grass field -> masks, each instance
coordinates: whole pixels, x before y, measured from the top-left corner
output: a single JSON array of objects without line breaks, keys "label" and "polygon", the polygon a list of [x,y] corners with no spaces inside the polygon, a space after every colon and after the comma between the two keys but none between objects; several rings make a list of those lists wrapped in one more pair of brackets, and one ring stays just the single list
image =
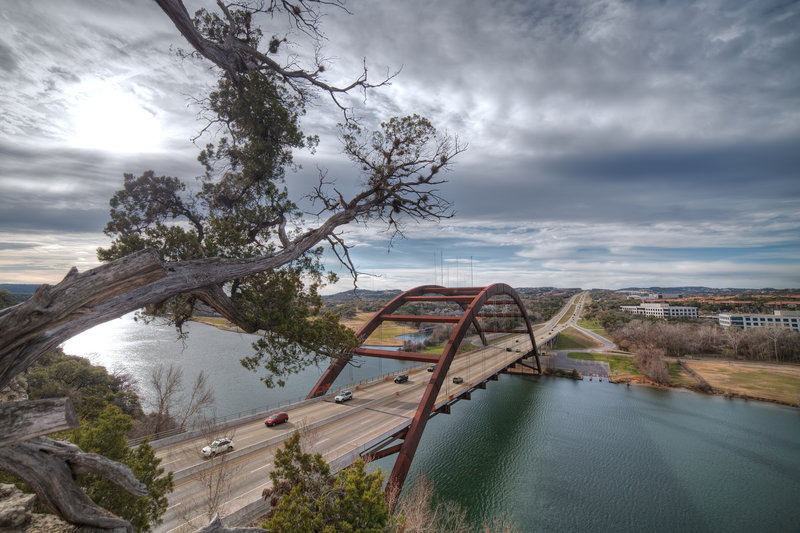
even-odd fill
[{"label": "grass field", "polygon": [[[405,324],[388,322],[379,327],[367,340],[364,344],[375,346],[401,346],[403,342],[395,337],[399,335],[416,332],[417,330]],[[355,318],[342,319],[341,322],[354,331],[358,331],[369,319],[374,314],[369,312],[363,312],[357,314]]]},{"label": "grass field", "polygon": [[562,317],[559,321],[558,324],[563,324],[570,320],[571,317],[575,310],[577,303],[572,303],[574,304],[571,304],[567,311]]},{"label": "grass field", "polygon": [[241,332],[242,330],[230,322],[226,319],[221,317],[193,317],[192,320],[198,322],[215,327],[223,330],[232,331],[236,331]]},{"label": "grass field", "polygon": [[619,355],[580,352],[569,352],[568,357],[574,359],[586,360],[603,361],[608,362],[612,376],[615,378],[621,378],[641,375],[632,364],[633,358],[631,357]]},{"label": "grass field", "polygon": [[[642,375],[633,364],[633,357],[621,355],[578,352],[570,352],[567,357],[575,359],[602,361],[608,362],[610,367],[611,377],[614,380],[632,377],[641,377]],[[677,362],[670,362],[666,362],[673,384],[679,386],[691,386],[696,384],[695,380],[683,370]]]},{"label": "grass field", "polygon": [[599,322],[595,320],[590,320],[582,319],[578,321],[578,325],[593,332],[602,336],[607,339],[611,340],[609,335]]},{"label": "grass field", "polygon": [[763,398],[789,404],[800,405],[800,367],[794,366],[763,366],[700,362],[688,362],[687,365],[705,379],[710,385],[716,389],[757,398]]},{"label": "grass field", "polygon": [[600,345],[590,338],[583,334],[573,328],[568,328],[559,334],[557,344],[555,349],[560,350],[579,350],[589,348],[600,347]]}]

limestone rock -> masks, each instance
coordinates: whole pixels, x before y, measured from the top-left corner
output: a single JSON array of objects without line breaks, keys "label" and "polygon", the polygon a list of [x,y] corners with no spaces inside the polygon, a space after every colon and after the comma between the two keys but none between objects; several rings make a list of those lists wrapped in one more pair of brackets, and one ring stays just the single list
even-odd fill
[{"label": "limestone rock", "polygon": [[24,493],[11,484],[0,484],[0,533],[74,533],[76,528],[53,515],[37,514],[30,512],[37,495]]}]

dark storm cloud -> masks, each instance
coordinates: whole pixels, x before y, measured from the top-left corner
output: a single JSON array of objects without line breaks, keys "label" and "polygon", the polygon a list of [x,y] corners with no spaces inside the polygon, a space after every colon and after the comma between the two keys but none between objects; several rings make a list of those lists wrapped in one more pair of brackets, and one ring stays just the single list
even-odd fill
[{"label": "dark storm cloud", "polygon": [[[479,163],[454,172],[446,189],[459,212],[494,219],[516,216],[526,220],[566,218],[573,221],[595,222],[599,220],[732,221],[743,212],[796,213],[800,206],[800,138],[766,144],[738,142],[701,146],[671,143],[575,153],[544,158],[530,158],[507,164]],[[501,192],[495,189],[499,180],[504,184]]]},{"label": "dark storm cloud", "polygon": [[800,144],[800,137],[781,140],[766,144],[758,141],[746,142],[741,141],[723,144],[713,143],[704,146],[671,143],[633,147],[628,149],[579,154],[572,154],[568,157],[549,158],[540,164],[540,168],[546,173],[562,179],[577,181],[588,179],[599,179],[609,182],[629,183],[643,180],[656,183],[660,180],[668,180],[672,183],[690,186],[692,190],[715,189],[722,195],[730,193],[729,187],[742,185],[753,191],[766,188],[771,196],[795,195],[800,193],[800,153],[797,148]]},{"label": "dark storm cloud", "polygon": [[[0,205],[0,226],[4,231],[19,232],[39,231],[62,232],[98,232],[102,230],[109,219],[108,208],[93,207],[77,208],[65,208],[53,207],[50,203],[48,198],[37,198],[21,206],[14,206]],[[20,249],[24,247],[16,247]]]},{"label": "dark storm cloud", "polygon": [[739,209],[796,209],[797,188],[798,162],[795,149],[800,138],[800,18],[798,2],[707,1],[674,3],[652,2],[512,2],[444,1],[392,4],[377,11],[364,2],[351,5],[354,20],[363,31],[336,34],[346,49],[367,50],[371,64],[404,67],[393,89],[372,100],[371,116],[380,116],[384,98],[390,101],[383,116],[417,110],[469,142],[469,151],[457,159],[447,190],[462,217],[497,217],[531,215],[582,220],[650,218],[730,220]]},{"label": "dark storm cloud", "polygon": [[0,251],[9,250],[17,250],[28,249],[33,248],[37,246],[37,244],[33,242],[28,243],[10,242],[0,242]]},{"label": "dark storm cloud", "polygon": [[0,69],[10,73],[16,70],[18,64],[14,56],[12,48],[0,40]]},{"label": "dark storm cloud", "polygon": [[109,199],[122,186],[124,173],[128,172],[139,175],[150,168],[159,174],[179,176],[191,186],[194,177],[200,174],[199,166],[189,153],[177,152],[169,154],[125,155],[111,155],[101,152],[63,148],[43,150],[0,142],[0,159],[4,162],[0,173],[0,228],[14,230],[100,232],[108,221]]}]

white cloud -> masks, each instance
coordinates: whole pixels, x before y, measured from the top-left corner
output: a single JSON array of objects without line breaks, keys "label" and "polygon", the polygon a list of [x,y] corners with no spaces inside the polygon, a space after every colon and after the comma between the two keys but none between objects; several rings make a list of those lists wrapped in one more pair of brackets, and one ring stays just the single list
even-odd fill
[{"label": "white cloud", "polygon": [[[798,144],[800,140],[800,78],[797,67],[799,7],[791,2],[768,9],[749,1],[638,4],[614,0],[562,2],[452,0],[379,3],[355,0],[347,4],[353,16],[336,10],[322,20],[331,81],[341,83],[359,74],[365,56],[372,82],[402,66],[391,87],[349,98],[370,127],[391,115],[421,113],[471,145],[458,159],[442,193],[455,203],[456,218],[435,226],[411,223],[389,253],[385,227],[376,223],[348,228],[356,263],[382,277],[367,281],[383,288],[404,288],[434,279],[433,252],[444,249],[446,259],[472,257],[477,282],[508,281],[515,285],[610,286],[645,284],[800,285],[800,203]],[[0,266],[0,280],[53,281],[73,265],[91,266],[111,193],[120,187],[122,171],[138,173],[149,168],[188,180],[198,173],[195,147],[187,141],[201,126],[186,98],[201,95],[215,81],[207,61],[177,61],[169,47],[188,47],[169,20],[154,3],[14,2],[0,6],[4,29],[0,50],[0,156],[0,242],[10,243]],[[334,130],[342,115],[322,96],[304,119],[305,132],[323,135],[317,157],[297,156],[306,170],[287,179],[291,191],[302,194],[316,178],[316,164],[330,169],[342,190],[354,190],[360,179],[340,154]],[[110,111],[96,117],[91,133],[107,128],[104,135],[75,140],[71,111],[90,97],[92,84],[105,84],[131,112],[104,125]],[[133,148],[162,152],[125,156],[120,148]],[[132,138],[123,138],[120,121],[137,132]],[[77,142],[92,149],[69,148]]]}]

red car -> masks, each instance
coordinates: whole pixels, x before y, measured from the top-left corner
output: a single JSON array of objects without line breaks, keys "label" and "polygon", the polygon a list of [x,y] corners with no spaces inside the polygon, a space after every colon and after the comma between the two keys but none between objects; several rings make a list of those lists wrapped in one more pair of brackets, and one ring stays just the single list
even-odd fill
[{"label": "red car", "polygon": [[265,425],[269,427],[282,423],[287,422],[289,418],[288,414],[284,412],[280,412],[271,415],[265,419]]}]

